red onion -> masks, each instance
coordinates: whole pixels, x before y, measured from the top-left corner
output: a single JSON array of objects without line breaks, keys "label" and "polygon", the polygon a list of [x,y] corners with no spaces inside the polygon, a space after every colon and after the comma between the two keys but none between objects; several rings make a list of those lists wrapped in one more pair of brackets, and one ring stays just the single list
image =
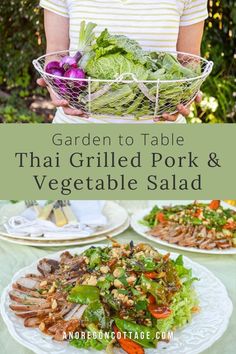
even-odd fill
[{"label": "red onion", "polygon": [[75,58],[70,56],[65,56],[61,58],[59,66],[65,70],[65,71],[71,67],[76,68],[77,68],[77,62]]},{"label": "red onion", "polygon": [[52,68],[51,70],[51,74],[57,76],[62,77],[60,78],[53,78],[53,84],[58,88],[60,93],[63,95],[67,94],[69,91],[68,87],[67,89],[66,81],[64,80],[63,79],[64,72],[63,68],[57,67],[59,68]]},{"label": "red onion", "polygon": [[81,51],[80,53],[79,51],[75,53],[77,54],[74,55],[74,59],[76,60],[77,64],[82,57]]},{"label": "red onion", "polygon": [[59,68],[60,63],[58,62],[60,61],[50,61],[46,66],[45,71],[50,74],[52,74],[52,71],[57,68]]},{"label": "red onion", "polygon": [[59,83],[58,85],[56,85],[58,88],[61,95],[66,96],[64,95],[68,95],[70,94],[70,90],[64,82]]},{"label": "red onion", "polygon": [[63,69],[58,67],[59,68],[51,68],[50,72],[51,70],[50,74],[57,76],[63,77],[64,73],[64,70]]},{"label": "red onion", "polygon": [[[65,71],[61,68],[52,68],[51,70],[51,74],[57,76],[62,77],[63,79],[64,72]],[[53,83],[58,86],[62,84],[60,83],[64,83],[62,82],[64,81],[58,78],[53,78]]]},{"label": "red onion", "polygon": [[[65,72],[64,77],[75,79],[85,79],[86,77],[85,73],[82,69],[78,68],[70,68]],[[68,80],[68,85],[73,88],[74,87],[81,88],[81,89],[85,87],[86,85],[86,81],[82,80]]]}]

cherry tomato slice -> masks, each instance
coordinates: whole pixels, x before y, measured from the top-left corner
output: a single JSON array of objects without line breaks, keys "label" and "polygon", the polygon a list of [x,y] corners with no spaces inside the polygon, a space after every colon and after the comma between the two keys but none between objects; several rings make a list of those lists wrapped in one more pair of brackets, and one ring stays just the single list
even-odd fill
[{"label": "cherry tomato slice", "polygon": [[217,210],[219,208],[220,204],[220,200],[212,200],[210,204],[209,205],[210,209],[215,210]]},{"label": "cherry tomato slice", "polygon": [[149,304],[156,304],[156,300],[154,296],[150,294],[148,298]]},{"label": "cherry tomato slice", "polygon": [[164,319],[170,316],[172,312],[169,307],[165,306],[160,306],[156,304],[152,304],[152,303],[148,305],[148,309],[153,317],[157,319]]},{"label": "cherry tomato slice", "polygon": [[236,229],[236,222],[233,221],[231,222],[226,223],[223,227],[224,229],[231,230]]},{"label": "cherry tomato slice", "polygon": [[158,212],[156,215],[156,220],[157,220],[161,223],[165,222],[166,220],[165,216],[162,212]]},{"label": "cherry tomato slice", "polygon": [[201,215],[202,209],[201,210],[200,208],[196,210],[194,214],[195,217],[199,217]]}]

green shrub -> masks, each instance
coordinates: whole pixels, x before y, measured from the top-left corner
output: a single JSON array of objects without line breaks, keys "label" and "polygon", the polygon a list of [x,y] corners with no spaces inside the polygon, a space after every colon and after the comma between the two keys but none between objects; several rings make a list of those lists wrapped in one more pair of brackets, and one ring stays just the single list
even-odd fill
[{"label": "green shrub", "polygon": [[213,72],[203,85],[202,90],[206,99],[210,102],[211,97],[217,101],[217,108],[213,112],[209,106],[207,111],[196,111],[204,122],[236,122],[236,103],[235,99],[236,89],[236,80],[235,82],[236,70],[235,43],[236,33],[236,4],[234,0],[224,0],[212,1],[209,2],[209,18],[206,22],[202,46],[202,54],[214,62]]},{"label": "green shrub", "polygon": [[[36,83],[37,74],[32,65],[32,60],[45,52],[45,39],[43,25],[43,13],[38,6],[39,0],[0,0],[0,46],[1,50],[0,71],[0,90],[8,92],[18,97],[18,100],[13,100],[0,104],[0,115],[2,120],[21,121],[40,121],[39,117],[28,109],[27,98],[35,94],[39,94],[46,95],[46,90],[43,91],[38,89]],[[204,56],[214,61],[214,68],[211,75],[204,84],[202,88],[204,92],[204,101],[198,106],[193,105],[191,115],[189,119],[190,122],[236,122],[235,103],[235,96],[236,89],[235,76],[236,72],[235,57],[236,7],[235,0],[209,0],[209,18],[206,23],[202,47],[202,52]]]},{"label": "green shrub", "polygon": [[30,94],[31,90],[35,88],[35,82],[36,74],[34,69],[32,66],[32,60],[44,52],[45,44],[43,25],[43,14],[37,6],[39,1],[37,0],[1,0],[0,5],[0,44],[1,50],[0,73],[0,85],[6,89],[10,90],[17,87],[21,90],[24,90],[24,94]]}]

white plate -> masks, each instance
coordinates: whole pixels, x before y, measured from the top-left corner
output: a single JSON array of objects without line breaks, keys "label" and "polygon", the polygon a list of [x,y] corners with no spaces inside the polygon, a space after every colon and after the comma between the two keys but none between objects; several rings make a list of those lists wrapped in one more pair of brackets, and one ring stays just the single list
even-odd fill
[{"label": "white plate", "polygon": [[[221,337],[226,329],[233,309],[231,301],[223,284],[208,270],[204,267],[192,261],[188,258],[184,256],[184,261],[186,266],[192,269],[194,276],[200,278],[200,281],[195,282],[195,288],[197,292],[200,303],[201,310],[198,314],[194,315],[191,322],[183,328],[176,331],[172,340],[168,343],[159,343],[158,349],[151,349],[145,350],[146,354],[174,354],[178,353],[185,354],[196,354],[201,352],[211,346],[215,341]],[[7,326],[9,331],[13,338],[26,347],[39,354],[105,354],[105,351],[87,350],[80,350],[73,347],[66,343],[61,343],[53,341],[51,337],[43,334],[37,329],[25,328],[21,319],[16,316],[9,308],[10,300],[8,294],[13,283],[20,277],[28,273],[38,272],[36,267],[39,260],[31,265],[17,272],[14,276],[11,283],[4,289],[1,299],[1,313],[4,321]],[[89,247],[69,250],[72,254],[82,252]],[[51,258],[58,259],[61,252],[48,256]],[[171,258],[175,259],[179,255],[171,252]]]},{"label": "white plate", "polygon": [[[84,238],[97,236],[106,233],[108,233],[123,225],[126,222],[128,215],[127,211],[122,207],[116,203],[111,201],[106,201],[103,209],[103,213],[106,217],[108,221],[107,225],[94,232],[90,236],[72,235],[73,236],[67,235],[61,235],[58,232],[58,236],[44,237],[37,237],[21,235],[11,234],[7,233],[4,227],[5,226],[1,226],[0,232],[0,236],[11,238],[24,240],[37,241],[41,240],[44,241],[48,240],[53,241],[72,240],[76,240]],[[12,216],[8,205],[8,213],[11,215],[0,215],[0,217],[4,218]],[[4,210],[0,214],[6,213],[6,209],[2,209]],[[14,204],[11,208],[15,208]]]},{"label": "white plate", "polygon": [[103,241],[107,238],[107,236],[113,237],[117,236],[125,231],[129,226],[130,225],[129,218],[127,218],[124,224],[108,233],[105,233],[105,234],[92,237],[90,235],[89,237],[80,239],[67,241],[67,240],[62,241],[62,240],[56,242],[43,240],[43,238],[39,240],[39,238],[37,241],[31,240],[31,238],[26,240],[22,240],[17,238],[11,238],[0,235],[0,239],[4,241],[16,244],[23,245],[38,247],[58,247],[71,246],[75,245],[77,246],[94,243],[98,242]]},{"label": "white plate", "polygon": [[[236,254],[236,248],[225,249],[219,250],[221,249],[206,250],[193,247],[186,247],[180,246],[176,244],[172,244],[153,236],[147,234],[147,232],[151,230],[150,228],[146,226],[141,224],[140,222],[143,218],[146,215],[150,212],[152,208],[149,208],[138,212],[132,215],[131,220],[131,226],[135,232],[149,240],[154,242],[160,245],[169,247],[181,250],[206,254],[225,254],[223,255],[232,254]],[[191,203],[189,200],[185,201],[180,200],[176,201],[168,201],[166,200],[164,201],[153,202],[153,205],[157,205],[157,206],[162,208],[163,206],[172,205],[180,205],[178,204],[185,205]],[[225,208],[228,208],[236,211],[236,208],[221,201],[221,205]],[[202,200],[198,202],[207,203],[211,201],[206,200]]]}]

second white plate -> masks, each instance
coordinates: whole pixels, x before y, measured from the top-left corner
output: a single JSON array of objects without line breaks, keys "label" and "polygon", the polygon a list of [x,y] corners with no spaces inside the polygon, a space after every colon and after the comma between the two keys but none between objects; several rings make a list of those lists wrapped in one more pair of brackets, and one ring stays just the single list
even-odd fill
[{"label": "second white plate", "polygon": [[[147,239],[156,243],[162,246],[170,247],[178,250],[182,250],[190,252],[195,252],[205,254],[219,254],[223,255],[236,254],[236,248],[224,249],[221,250],[219,249],[206,250],[192,247],[186,247],[180,246],[176,244],[171,244],[166,241],[161,240],[160,238],[148,235],[148,231],[150,231],[150,228],[140,223],[140,222],[144,217],[146,215],[150,212],[152,208],[149,208],[138,212],[132,215],[131,220],[131,226],[135,232]],[[164,200],[166,201],[159,201],[152,204],[161,207],[168,205],[188,204],[192,201],[186,200],[188,201],[170,201]],[[221,201],[222,206],[229,209],[236,210],[235,208]],[[210,202],[205,200],[203,201],[199,201],[205,203]]]},{"label": "second white plate", "polygon": [[130,225],[129,218],[127,218],[124,224],[108,233],[102,234],[97,236],[85,238],[80,239],[72,240],[49,241],[41,239],[36,241],[29,238],[28,240],[15,238],[11,238],[0,235],[1,240],[16,244],[29,246],[40,247],[54,247],[75,246],[82,246],[87,244],[91,244],[106,240],[108,236],[112,238],[119,235],[125,231]]},{"label": "second white plate", "polygon": [[[128,217],[128,214],[126,210],[118,204],[112,201],[107,201],[104,206],[103,210],[103,214],[107,217],[107,224],[99,230],[95,231],[89,236],[81,236],[80,234],[76,235],[73,233],[70,237],[70,235],[63,236],[58,233],[58,236],[44,237],[37,237],[21,235],[7,233],[2,224],[0,231],[0,234],[6,238],[12,239],[16,239],[30,241],[46,241],[60,241],[79,240],[86,239],[89,237],[101,236],[105,233],[109,233],[121,226],[125,223]],[[7,214],[3,214],[5,219],[9,216]],[[10,210],[8,210],[9,215],[10,218]],[[11,207],[15,207],[14,205]]]}]

